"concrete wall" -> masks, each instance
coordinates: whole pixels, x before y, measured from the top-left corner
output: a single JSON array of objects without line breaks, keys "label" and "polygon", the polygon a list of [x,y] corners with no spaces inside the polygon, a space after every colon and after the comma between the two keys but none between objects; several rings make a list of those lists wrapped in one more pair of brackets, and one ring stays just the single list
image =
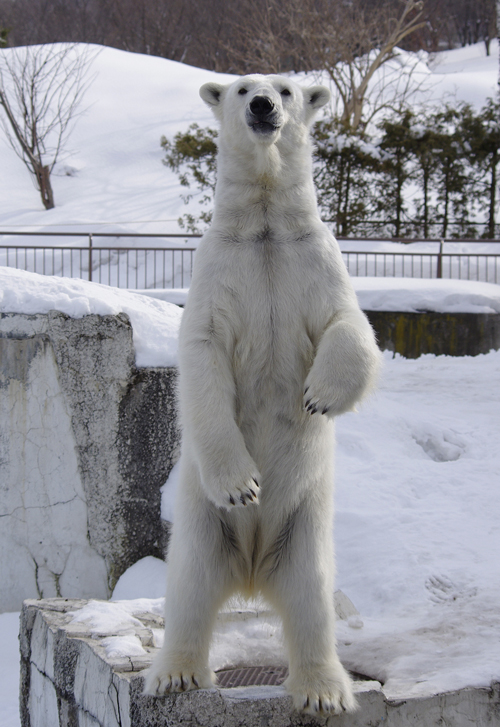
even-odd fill
[{"label": "concrete wall", "polygon": [[120,574],[140,558],[148,555],[163,556],[166,534],[160,516],[160,490],[178,456],[179,438],[175,410],[176,369],[136,369],[131,325],[127,316],[88,316],[77,320],[55,311],[45,315],[0,314],[0,611],[20,610],[24,598],[58,596],[108,598]]},{"label": "concrete wall", "polygon": [[491,349],[500,350],[500,315],[496,314],[417,312],[365,311],[376,333],[379,346],[382,350],[389,350],[408,358],[417,358],[423,354],[430,353],[438,355],[465,356],[473,356],[483,353],[488,353]]}]

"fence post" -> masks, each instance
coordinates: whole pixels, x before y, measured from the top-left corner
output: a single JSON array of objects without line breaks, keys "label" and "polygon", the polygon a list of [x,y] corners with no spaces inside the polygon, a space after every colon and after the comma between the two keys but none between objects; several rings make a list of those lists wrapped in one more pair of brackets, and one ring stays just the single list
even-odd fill
[{"label": "fence post", "polygon": [[444,241],[445,240],[441,239],[440,244],[437,262],[437,278],[440,279],[442,278],[442,260]]},{"label": "fence post", "polygon": [[93,242],[92,237],[92,233],[89,233],[89,250],[88,271],[88,279],[91,283],[92,281],[92,248]]}]

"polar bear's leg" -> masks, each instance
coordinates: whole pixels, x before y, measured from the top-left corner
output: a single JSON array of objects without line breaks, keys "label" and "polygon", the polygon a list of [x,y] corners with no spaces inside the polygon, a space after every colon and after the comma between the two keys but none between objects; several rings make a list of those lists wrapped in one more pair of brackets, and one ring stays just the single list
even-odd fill
[{"label": "polar bear's leg", "polygon": [[351,711],[357,708],[350,678],[340,662],[336,651],[333,588],[334,561],[331,528],[315,522],[317,518],[302,505],[287,523],[288,538],[279,538],[280,550],[276,550],[267,585],[269,598],[275,605],[283,620],[284,635],[289,657],[289,677],[284,684],[293,697],[295,708],[309,714]]},{"label": "polar bear's leg", "polygon": [[231,549],[224,540],[226,534],[212,504],[202,495],[193,508],[177,512],[169,552],[165,606],[165,633],[164,644],[146,675],[144,691],[148,694],[157,695],[200,688],[209,688],[214,685],[215,676],[208,666],[209,645],[218,610],[234,589],[231,562]]}]

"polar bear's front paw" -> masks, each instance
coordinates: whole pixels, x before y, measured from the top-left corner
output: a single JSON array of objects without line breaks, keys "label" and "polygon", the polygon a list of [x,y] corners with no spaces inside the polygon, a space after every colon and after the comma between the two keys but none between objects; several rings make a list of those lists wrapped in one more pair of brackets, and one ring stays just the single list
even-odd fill
[{"label": "polar bear's front paw", "polygon": [[347,673],[340,664],[335,668],[331,669],[319,668],[293,676],[289,676],[284,685],[291,694],[293,698],[294,707],[299,711],[307,714],[320,715],[340,714],[344,712],[352,712],[356,710],[357,704],[353,693],[351,680]]},{"label": "polar bear's front paw", "polygon": [[321,380],[315,376],[311,376],[306,380],[303,398],[303,405],[305,410],[312,415],[318,413],[331,418],[350,410],[354,410],[355,403],[361,398],[359,386],[353,387],[351,382],[346,380],[342,383],[335,384],[326,380]]},{"label": "polar bear's front paw", "polygon": [[307,412],[311,414],[315,414],[319,411],[323,415],[328,413],[331,408],[331,404],[325,401],[321,401],[320,397],[310,392],[310,387],[306,386],[304,393],[303,401],[304,407]]},{"label": "polar bear's front paw", "polygon": [[312,415],[318,413],[332,417],[337,415],[345,410],[344,402],[340,401],[340,397],[328,396],[326,390],[319,391],[315,388],[306,385],[303,398],[303,405],[305,410]]},{"label": "polar bear's front paw", "polygon": [[254,476],[240,484],[232,483],[227,483],[222,493],[223,500],[219,505],[229,510],[235,507],[245,506],[248,504],[259,504],[260,488],[258,481]]},{"label": "polar bear's front paw", "polygon": [[188,691],[200,688],[210,688],[214,686],[215,682],[215,674],[207,667],[202,667],[192,664],[164,664],[161,660],[158,662],[154,662],[145,674],[144,694],[155,696],[160,696],[171,693]]},{"label": "polar bear's front paw", "polygon": [[224,472],[221,467],[218,471],[202,473],[202,482],[208,496],[216,506],[229,510],[238,507],[242,507],[252,504],[259,504],[260,488],[259,484],[260,474],[251,460],[248,464],[237,467],[233,461]]}]

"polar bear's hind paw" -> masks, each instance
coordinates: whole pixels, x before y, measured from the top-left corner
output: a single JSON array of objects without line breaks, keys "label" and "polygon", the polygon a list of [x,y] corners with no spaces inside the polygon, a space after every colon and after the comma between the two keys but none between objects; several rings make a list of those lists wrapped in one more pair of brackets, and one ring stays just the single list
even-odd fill
[{"label": "polar bear's hind paw", "polygon": [[201,688],[210,688],[214,686],[215,681],[213,673],[207,668],[198,670],[187,670],[173,669],[162,671],[155,669],[153,665],[145,675],[144,694],[155,696],[161,696],[172,693],[189,691]]},{"label": "polar bear's hind paw", "polygon": [[285,683],[285,687],[292,694],[294,706],[300,712],[313,715],[324,715],[341,714],[345,712],[354,712],[357,708],[357,703],[353,693],[351,680],[341,666],[329,673],[322,670],[308,675],[298,676],[294,679],[288,678]]}]

